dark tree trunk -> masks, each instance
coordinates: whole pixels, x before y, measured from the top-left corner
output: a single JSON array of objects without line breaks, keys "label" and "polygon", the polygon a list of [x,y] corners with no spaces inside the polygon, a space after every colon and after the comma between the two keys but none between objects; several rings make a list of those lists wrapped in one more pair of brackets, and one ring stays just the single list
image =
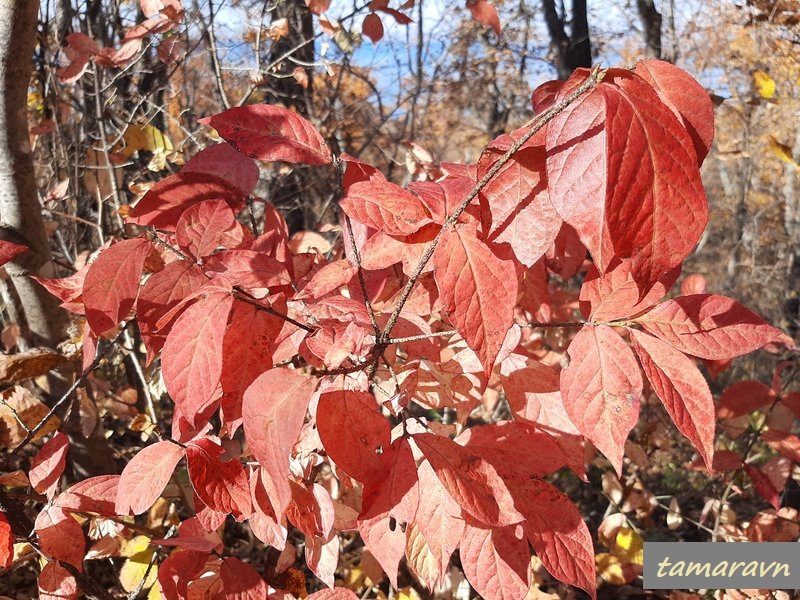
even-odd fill
[{"label": "dark tree trunk", "polygon": [[589,32],[586,0],[572,0],[572,17],[569,35],[566,27],[568,20],[566,14],[560,14],[556,7],[555,0],[543,0],[543,6],[546,24],[556,53],[555,64],[559,79],[566,80],[575,69],[583,67],[590,68],[592,63],[591,44]]},{"label": "dark tree trunk", "polygon": [[[282,18],[287,18],[289,30],[287,34],[272,45],[268,57],[268,64],[277,63],[273,71],[278,76],[269,78],[266,90],[268,103],[279,104],[295,110],[304,116],[308,116],[308,105],[307,100],[310,96],[312,88],[312,73],[310,67],[300,66],[305,70],[309,85],[305,88],[291,75],[299,65],[306,65],[314,63],[314,31],[312,15],[303,0],[279,0],[271,11],[272,22]],[[289,53],[297,62],[284,58]]]},{"label": "dark tree trunk", "polygon": [[[281,105],[309,118],[313,78],[312,68],[305,66],[313,64],[315,56],[313,18],[304,0],[279,0],[270,12],[272,22],[284,18],[288,20],[288,34],[271,45],[267,58],[267,64],[274,65],[265,84],[265,103]],[[270,200],[282,210],[291,232],[312,228],[317,225],[315,211],[322,203],[315,191],[308,189],[309,178],[296,169],[277,180],[270,186]],[[298,66],[305,71],[307,86],[303,86],[292,74]]]},{"label": "dark tree trunk", "polygon": [[36,37],[38,2],[30,0],[4,0],[0,5],[0,237],[27,245],[31,250],[5,266],[24,310],[25,323],[20,323],[24,335],[31,344],[54,345],[65,338],[68,317],[56,299],[27,276],[33,274],[48,278],[56,276],[42,219],[29,139],[27,113],[27,96]]},{"label": "dark tree trunk", "polygon": [[662,39],[661,35],[662,25],[662,15],[657,9],[653,0],[637,0],[637,7],[644,30],[644,37],[646,54],[649,58],[662,59]]}]

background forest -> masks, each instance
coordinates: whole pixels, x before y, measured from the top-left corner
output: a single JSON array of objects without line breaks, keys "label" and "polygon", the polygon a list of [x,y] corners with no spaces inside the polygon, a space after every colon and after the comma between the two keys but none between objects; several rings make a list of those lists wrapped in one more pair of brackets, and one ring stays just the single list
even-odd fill
[{"label": "background forest", "polygon": [[[562,470],[551,478],[576,503],[593,531],[600,598],[641,596],[641,540],[721,540],[794,541],[800,538],[800,439],[762,438],[765,427],[792,433],[800,416],[800,373],[791,341],[800,336],[800,2],[793,0],[546,0],[351,2],[332,0],[55,0],[20,0],[0,6],[3,115],[0,119],[0,238],[34,249],[0,270],[1,325],[0,506],[3,512],[40,505],[48,494],[31,488],[27,474],[42,437],[60,427],[71,439],[66,483],[121,470],[169,413],[158,363],[147,360],[137,330],[122,328],[113,341],[99,340],[97,360],[85,356],[84,325],[27,274],[49,279],[78,273],[101,249],[135,231],[124,218],[157,181],[180,171],[198,152],[222,140],[199,120],[234,107],[262,103],[282,105],[311,121],[331,148],[374,165],[397,185],[438,180],[446,163],[475,163],[493,138],[516,130],[532,116],[531,91],[550,79],[566,79],[577,67],[628,66],[643,58],[658,58],[685,68],[707,91],[715,105],[715,140],[701,171],[710,207],[709,224],[677,283],[685,293],[715,293],[735,298],[787,334],[783,344],[733,361],[703,361],[718,407],[718,444],[714,471],[708,471],[659,406],[647,404],[629,442],[621,478],[590,452],[589,484]],[[176,474],[160,501],[137,523],[91,520],[83,591],[97,598],[160,598],[156,566],[171,548],[148,545],[151,539],[172,537],[180,510],[192,502],[191,485]],[[330,173],[280,163],[263,163],[245,213],[257,231],[271,216],[261,198],[276,206],[287,222],[292,252],[337,253],[342,243],[337,184]],[[455,561],[433,593],[412,569],[401,570],[399,591],[391,589],[379,563],[353,535],[344,540],[334,568],[336,582],[365,598],[476,598]],[[304,597],[331,579],[305,565],[302,534],[292,530],[284,552],[267,547],[232,519],[219,530],[229,553],[257,567],[272,588]],[[0,577],[0,596],[18,599],[36,597],[39,557],[30,545],[19,541]],[[583,592],[554,580],[533,558],[530,598],[587,597]],[[488,385],[474,419],[489,421],[508,416],[506,397]],[[12,452],[64,393],[75,393],[27,448]],[[564,310],[574,310],[585,272],[558,279]],[[543,332],[543,348],[563,353],[569,341],[563,329]],[[720,598],[756,597],[757,591],[708,591]],[[670,598],[703,597],[703,593],[668,592]],[[213,156],[189,169],[212,168]],[[193,598],[214,597],[196,587]],[[114,536],[100,529],[120,525]]]}]

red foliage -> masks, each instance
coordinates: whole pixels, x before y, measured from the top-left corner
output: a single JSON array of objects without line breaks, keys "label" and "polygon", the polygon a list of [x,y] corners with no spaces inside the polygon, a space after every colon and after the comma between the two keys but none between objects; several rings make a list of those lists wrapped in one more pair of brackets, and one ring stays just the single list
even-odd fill
[{"label": "red foliage", "polygon": [[[351,157],[334,157],[316,127],[292,111],[264,105],[236,108],[205,119],[231,145],[208,150],[180,172],[154,185],[132,211],[129,223],[148,229],[101,252],[84,276],[46,285],[80,313],[99,337],[136,311],[150,361],[160,352],[163,378],[174,405],[172,441],[160,440],[135,455],[119,478],[93,478],[66,491],[37,518],[36,530],[46,555],[81,568],[83,548],[62,542],[84,537],[70,511],[125,515],[144,513],[157,500],[185,455],[198,518],[173,543],[184,548],[171,554],[158,569],[163,594],[170,599],[188,597],[192,584],[224,598],[264,598],[271,591],[256,569],[234,558],[207,554],[218,543],[204,535],[232,514],[264,542],[283,549],[289,522],[305,535],[307,565],[330,587],[338,560],[340,532],[355,529],[395,586],[402,558],[429,589],[441,581],[456,548],[470,584],[485,598],[522,598],[527,590],[531,545],[550,574],[595,596],[593,539],[575,505],[544,478],[566,466],[584,477],[584,440],[590,440],[620,472],[628,434],[637,422],[645,380],[708,466],[714,464],[715,406],[695,359],[726,360],[768,344],[781,333],[739,304],[720,295],[694,294],[663,300],[706,225],[708,211],[698,168],[711,140],[711,104],[688,74],[651,60],[633,70],[579,71],[562,86],[548,84],[533,94],[538,107],[551,106],[528,126],[492,142],[477,165],[448,165],[443,179],[402,188]],[[236,218],[255,182],[252,159],[319,166],[347,164],[343,180],[344,254],[293,253],[285,221],[267,204],[264,232],[252,235]],[[485,390],[505,391],[515,422],[464,427]],[[48,444],[34,463],[31,481],[44,491],[58,478],[59,452]],[[563,330],[553,348],[570,359],[562,371],[540,361],[542,344],[530,329]],[[580,297],[548,287],[548,272],[568,277],[588,268]],[[800,440],[785,432],[773,431],[764,439],[790,460],[800,461]],[[725,403],[719,409],[737,415],[780,395],[768,392]],[[70,577],[53,561],[42,574],[42,587],[69,591]],[[767,474],[747,465],[758,492],[774,503],[777,489]],[[499,30],[494,8],[483,0],[467,2],[477,19]],[[327,460],[340,483],[329,490],[315,482],[316,468]],[[457,424],[437,423],[427,411],[455,408]],[[362,502],[344,506],[339,494],[360,487]],[[309,598],[350,598],[348,590],[330,590]],[[147,2],[147,10],[160,16],[168,3]],[[242,423],[246,450],[232,437]],[[371,8],[393,14],[383,2]],[[163,260],[146,262],[157,251]]]}]

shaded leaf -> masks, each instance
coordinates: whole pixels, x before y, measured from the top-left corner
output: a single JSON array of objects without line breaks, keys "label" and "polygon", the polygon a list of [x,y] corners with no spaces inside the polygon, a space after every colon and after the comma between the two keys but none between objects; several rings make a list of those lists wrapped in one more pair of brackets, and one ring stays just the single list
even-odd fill
[{"label": "shaded leaf", "polygon": [[428,460],[445,488],[462,509],[480,522],[490,526],[503,526],[517,523],[522,520],[522,515],[515,509],[514,502],[504,482],[492,465],[477,452],[467,447],[462,447],[448,438],[426,433],[413,436],[414,441]]},{"label": "shaded leaf", "polygon": [[475,351],[487,375],[493,370],[494,363],[513,320],[513,312],[517,297],[518,280],[515,266],[507,251],[501,247],[491,248],[477,237],[474,225],[456,224],[445,231],[433,255],[434,272],[441,299],[450,314],[450,318],[471,349]]},{"label": "shaded leaf", "polygon": [[686,436],[700,453],[708,467],[712,465],[714,449],[715,409],[713,397],[705,379],[693,361],[666,343],[643,332],[630,330],[631,339],[644,371],[653,389],[662,402],[679,431]]},{"label": "shaded leaf", "polygon": [[316,414],[316,421],[322,443],[326,451],[336,464],[352,477],[362,482],[382,480],[386,475],[385,467],[380,455],[389,448],[391,443],[391,428],[387,420],[381,413],[375,398],[369,393],[345,390],[324,393],[320,396]]}]

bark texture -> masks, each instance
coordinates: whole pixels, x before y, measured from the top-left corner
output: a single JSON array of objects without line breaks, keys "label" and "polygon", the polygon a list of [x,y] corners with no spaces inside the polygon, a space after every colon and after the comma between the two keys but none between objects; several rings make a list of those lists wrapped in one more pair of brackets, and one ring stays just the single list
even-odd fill
[{"label": "bark texture", "polygon": [[41,207],[36,186],[28,129],[27,110],[27,96],[36,37],[38,2],[31,0],[1,0],[0,5],[0,237],[23,244],[32,249],[5,266],[24,310],[25,323],[20,323],[23,335],[32,344],[53,346],[65,337],[67,314],[59,306],[57,300],[26,275],[33,274],[49,278],[57,276],[53,265],[41,215]]},{"label": "bark texture", "polygon": [[545,19],[552,44],[556,51],[555,64],[559,79],[566,80],[574,70],[581,67],[590,68],[592,63],[591,46],[588,23],[587,6],[586,0],[572,0],[571,24],[567,35],[567,16],[559,12],[556,6],[555,0],[543,0],[543,7]]}]

